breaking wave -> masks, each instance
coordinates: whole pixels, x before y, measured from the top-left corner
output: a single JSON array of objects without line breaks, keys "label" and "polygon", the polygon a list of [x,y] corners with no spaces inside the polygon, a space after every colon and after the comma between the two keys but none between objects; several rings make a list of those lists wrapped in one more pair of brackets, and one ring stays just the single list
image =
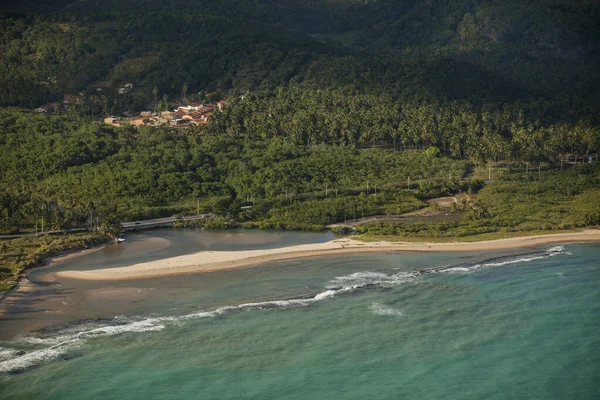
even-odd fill
[{"label": "breaking wave", "polygon": [[414,281],[415,276],[413,272],[403,272],[390,275],[380,272],[358,272],[346,276],[336,277],[326,285],[326,288],[331,289],[340,290],[344,289],[349,290],[361,288],[365,288],[375,286],[385,286],[387,287],[403,283],[408,283]]},{"label": "breaking wave", "polygon": [[[370,271],[354,273],[334,278],[326,284],[323,292],[301,298],[297,298],[249,303],[222,307],[212,310],[197,312],[183,315],[145,318],[141,317],[119,317],[80,321],[65,327],[54,328],[38,332],[38,335],[19,338],[7,343],[18,348],[0,347],[0,372],[18,373],[40,364],[53,360],[70,358],[69,353],[83,345],[90,339],[127,333],[155,332],[163,330],[168,324],[174,324],[193,319],[210,318],[233,312],[275,309],[284,309],[309,306],[314,303],[330,299],[341,294],[346,294],[361,290],[390,287],[403,284],[416,282],[421,275],[443,273],[470,272],[485,268],[524,263],[565,254],[563,246],[555,246],[544,251],[512,256],[499,257],[476,263],[464,263],[458,265],[389,274]],[[375,314],[387,316],[403,316],[404,312],[379,303],[373,303],[368,309]]]},{"label": "breaking wave", "polygon": [[[4,348],[0,351],[0,372],[20,372],[41,363],[62,358],[69,352],[83,345],[89,337],[110,336],[130,332],[145,332],[162,330],[165,326],[162,322],[162,318],[153,318],[124,321],[124,317],[117,317],[112,320],[110,325],[97,325],[90,329],[84,329],[91,324],[85,323],[83,330],[80,324],[58,332],[56,336],[38,337],[25,337],[14,340],[11,344],[25,345],[23,350]],[[47,346],[42,348],[34,347]]]},{"label": "breaking wave", "polygon": [[505,256],[487,260],[482,262],[446,267],[436,272],[445,272],[449,273],[462,272],[470,272],[485,268],[494,267],[498,267],[508,265],[524,263],[528,263],[532,261],[544,259],[564,254],[571,254],[564,252],[564,246],[554,246],[542,252],[536,252],[518,255],[519,256]]},{"label": "breaking wave", "polygon": [[12,341],[11,345],[21,346],[23,349],[7,348],[0,348],[0,372],[18,373],[45,362],[65,358],[69,352],[80,347],[93,337],[111,336],[126,333],[154,332],[163,330],[167,324],[193,319],[215,317],[229,312],[274,309],[282,309],[306,306],[332,297],[340,290],[327,290],[316,295],[304,298],[248,303],[232,306],[221,307],[210,311],[205,311],[177,316],[145,318],[128,318],[120,316],[115,318],[81,322],[62,329],[54,329],[49,333],[41,332],[41,336],[31,336],[19,338]]}]

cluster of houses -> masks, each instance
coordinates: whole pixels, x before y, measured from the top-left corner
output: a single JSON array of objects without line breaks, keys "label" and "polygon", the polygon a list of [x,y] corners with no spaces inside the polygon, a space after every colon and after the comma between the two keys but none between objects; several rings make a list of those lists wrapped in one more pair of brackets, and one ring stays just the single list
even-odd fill
[{"label": "cluster of houses", "polygon": [[[121,117],[111,116],[104,118],[104,123],[114,126],[120,127],[126,125],[141,126],[145,125],[150,126],[162,126],[181,127],[185,126],[206,124],[216,108],[220,109],[227,103],[224,101],[220,101],[215,104],[207,104],[193,103],[179,106],[172,111],[164,111],[156,113],[148,111],[138,113],[123,112]],[[69,105],[74,104],[83,104],[84,93],[80,93],[76,95],[65,94],[63,101],[54,102],[45,104],[34,109],[35,112],[42,113],[54,113],[66,110]],[[117,88],[118,94],[122,95],[132,92],[134,87],[133,83],[127,83]],[[97,86],[96,91],[100,92],[104,89]]]},{"label": "cluster of houses", "polygon": [[123,113],[123,117],[117,117],[111,116],[104,119],[104,123],[119,127],[127,124],[135,126],[163,126],[180,127],[205,124],[213,113],[216,108],[221,109],[227,102],[221,101],[214,105],[194,103],[178,107],[172,111],[163,111],[159,113],[155,113],[148,111],[141,112],[138,116],[130,113]]}]

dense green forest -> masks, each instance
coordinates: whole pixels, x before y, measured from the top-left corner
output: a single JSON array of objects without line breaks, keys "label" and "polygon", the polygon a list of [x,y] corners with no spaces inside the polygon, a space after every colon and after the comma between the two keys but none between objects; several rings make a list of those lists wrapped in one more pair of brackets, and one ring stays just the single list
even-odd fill
[{"label": "dense green forest", "polygon": [[[54,230],[66,232],[75,227],[97,227],[99,233],[116,233],[119,221],[204,212],[216,215],[203,223],[207,228],[244,227],[291,229],[319,229],[335,223],[337,232],[441,238],[600,226],[600,74],[600,4],[592,0],[456,0],[242,0],[22,1],[6,0],[0,6],[0,230],[5,234]],[[190,102],[215,102],[226,98],[228,105],[214,112],[206,125],[183,128],[115,127],[99,123],[102,118],[127,111],[162,110]],[[32,239],[4,242],[0,280],[13,280],[22,268],[38,264],[51,252],[92,245],[106,239],[86,233],[79,237]],[[29,111],[46,103],[68,101],[51,116]],[[436,199],[451,195],[454,202],[441,211]],[[375,222],[354,223],[362,217],[383,216]],[[132,89],[118,91],[128,82]]]},{"label": "dense green forest", "polygon": [[[38,1],[27,2],[5,1],[0,9],[0,97],[1,211],[4,231],[31,229],[44,218],[54,228],[91,224],[97,216],[132,220],[202,210],[223,216],[224,220],[266,227],[319,227],[357,214],[400,213],[436,196],[478,190],[481,185],[472,178],[473,170],[486,164],[543,165],[545,169],[556,168],[568,154],[596,155],[600,148],[599,53],[597,24],[600,8],[596,1],[496,1],[287,0],[89,1]],[[110,114],[160,108],[186,101],[214,101],[225,97],[230,105],[214,113],[207,125],[175,131],[167,128],[116,128],[93,122]],[[13,107],[33,108],[49,101],[62,101],[66,94],[79,95],[53,116],[39,115]],[[119,93],[118,88],[131,81],[134,89]],[[420,185],[409,191],[411,179]]]},{"label": "dense green forest", "polygon": [[244,92],[258,88],[271,88],[292,82],[322,89],[350,86],[361,92],[388,92],[400,101],[466,100],[477,105],[548,100],[563,108],[593,116],[598,109],[599,57],[597,21],[600,17],[600,6],[595,1],[535,0],[523,1],[473,0],[444,1],[388,0],[361,1],[351,0],[254,0],[198,0],[161,2],[154,0],[110,1],[59,1],[5,2],[1,16],[2,81],[0,103],[7,105],[23,105],[100,85],[112,87],[131,80],[138,85],[137,98],[126,100],[107,93],[111,108],[115,99],[129,107],[150,101],[153,87],[172,98],[181,97],[185,85],[187,95],[217,90]]},{"label": "dense green forest", "polygon": [[534,161],[547,160],[559,160],[561,153],[592,153],[600,148],[600,128],[589,119],[567,119],[556,122],[557,113],[551,113],[552,103],[532,103],[527,106],[505,104],[500,108],[486,107],[478,108],[467,102],[462,101],[421,103],[409,101],[401,103],[395,102],[392,97],[384,94],[360,94],[351,90],[339,89],[325,91],[292,86],[279,89],[276,93],[258,91],[238,99],[234,99],[228,108],[211,119],[209,130],[222,132],[235,137],[241,136],[261,140],[277,137],[299,144],[322,143],[365,146],[384,145],[395,149],[435,146],[454,158],[479,161],[518,160]]},{"label": "dense green forest", "polygon": [[[2,203],[5,228],[29,224],[45,215],[47,221],[70,221],[82,224],[94,214],[114,214],[124,219],[134,219],[197,210],[197,200],[201,201],[202,211],[234,215],[252,199],[257,209],[266,213],[275,205],[323,197],[326,187],[330,196],[352,194],[369,185],[373,188],[398,183],[402,185],[409,177],[432,190],[454,190],[468,171],[470,163],[445,157],[427,156],[420,152],[410,152],[318,144],[299,146],[282,138],[258,140],[247,136],[243,138],[211,131],[200,134],[196,129],[176,130],[149,128],[115,128],[67,116],[49,117],[15,109],[0,110],[0,152],[4,161],[0,167],[2,179]],[[69,217],[58,214],[69,209]]]},{"label": "dense green forest", "polygon": [[[424,207],[424,200],[441,196],[465,193],[476,194],[483,185],[473,173],[478,164],[475,160],[447,156],[430,142],[425,149],[414,147],[401,148],[361,147],[353,143],[327,143],[321,138],[305,142],[291,135],[270,135],[262,136],[221,130],[220,116],[207,126],[184,129],[143,127],[117,128],[85,120],[77,116],[48,116],[15,109],[0,110],[1,208],[4,231],[30,229],[44,217],[47,227],[58,230],[93,224],[94,218],[132,220],[199,211],[216,214],[226,226],[239,225],[296,229],[320,229],[324,226],[358,216],[381,214],[394,215]],[[552,182],[538,189],[529,172],[521,185],[548,194],[555,190],[555,199],[561,198],[561,184],[567,185],[566,201],[599,185],[597,174],[593,168],[577,167],[573,173],[586,177],[577,185],[567,183],[570,175],[559,171]],[[543,162],[520,164],[509,162],[515,172],[499,170],[508,179],[520,179],[523,172],[538,166],[542,177],[550,177],[559,164]],[[479,196],[484,204],[490,190],[503,191],[499,181],[486,186]],[[571,226],[583,226],[597,223],[592,209],[590,218],[573,220]],[[492,219],[489,226],[502,227],[507,225]],[[555,228],[565,221],[557,220],[547,225]],[[491,209],[501,206],[492,202],[484,207]],[[518,220],[513,225],[518,226],[526,221]],[[234,104],[226,113],[237,110]]]},{"label": "dense green forest", "polygon": [[[62,101],[65,94],[83,93],[79,101],[70,101],[66,112],[98,118],[128,110],[132,111],[167,107],[169,102],[212,101],[227,97],[235,106],[213,121],[226,133],[264,139],[285,135],[297,143],[323,143],[400,146],[436,146],[451,157],[484,160],[556,160],[564,153],[592,153],[599,150],[600,104],[600,58],[597,23],[600,17],[600,6],[592,1],[432,1],[280,0],[276,1],[204,0],[160,2],[153,0],[138,0],[129,2],[8,2],[0,14],[0,105],[33,108],[49,101]],[[117,87],[131,81],[136,89],[119,94]]]}]

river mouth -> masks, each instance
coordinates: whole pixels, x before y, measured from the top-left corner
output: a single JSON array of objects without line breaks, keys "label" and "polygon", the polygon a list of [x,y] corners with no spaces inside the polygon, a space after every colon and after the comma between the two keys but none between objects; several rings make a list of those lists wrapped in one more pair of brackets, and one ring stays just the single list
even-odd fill
[{"label": "river mouth", "polygon": [[56,278],[56,272],[68,270],[86,270],[100,268],[118,268],[142,262],[162,259],[209,250],[249,250],[282,247],[293,245],[326,242],[335,238],[331,232],[313,232],[240,230],[210,231],[195,229],[159,229],[140,233],[128,234],[124,243],[104,247],[99,250],[33,270],[0,302],[0,341],[28,332],[81,319],[111,317],[124,314],[130,315],[167,310],[188,297],[209,297],[213,290],[227,284],[230,274],[224,273],[215,273],[202,277],[194,276],[138,280],[125,282],[90,282]]},{"label": "river mouth", "polygon": [[209,273],[114,281],[90,281],[57,277],[57,272],[69,270],[82,270],[100,268],[116,268],[150,260],[158,260],[206,250],[249,250],[292,246],[298,244],[322,243],[334,239],[331,233],[292,232],[247,230],[222,231],[178,230],[170,229],[153,231],[128,236],[125,243],[111,246],[33,271],[0,304],[0,340],[5,340],[34,331],[81,320],[157,314],[165,315],[199,309],[211,309],[236,304],[251,303],[316,295],[324,279],[330,279],[329,274],[346,275],[363,270],[366,266],[373,270],[379,269],[380,265],[389,265],[411,274],[424,275],[454,265],[459,269],[478,269],[486,259],[491,264],[519,262],[520,257],[530,258],[545,257],[544,252],[553,246],[541,246],[544,250],[520,249],[465,253],[391,253],[373,253],[349,256],[331,256],[273,262],[245,269],[216,271]]}]

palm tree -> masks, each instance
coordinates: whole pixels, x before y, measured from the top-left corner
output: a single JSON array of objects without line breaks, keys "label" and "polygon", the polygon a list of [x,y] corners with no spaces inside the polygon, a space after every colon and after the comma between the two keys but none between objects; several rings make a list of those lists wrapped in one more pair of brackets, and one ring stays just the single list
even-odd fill
[{"label": "palm tree", "polygon": [[185,102],[186,100],[186,95],[188,87],[188,85],[186,81],[183,85],[182,90],[182,101]]},{"label": "palm tree", "polygon": [[112,214],[104,219],[102,223],[99,228],[100,233],[109,237],[115,241],[120,235],[121,230],[121,226],[119,221],[117,217]]},{"label": "palm tree", "polygon": [[154,113],[156,113],[157,103],[158,94],[158,90],[157,87],[154,87],[152,91],[152,93],[154,97]]}]

